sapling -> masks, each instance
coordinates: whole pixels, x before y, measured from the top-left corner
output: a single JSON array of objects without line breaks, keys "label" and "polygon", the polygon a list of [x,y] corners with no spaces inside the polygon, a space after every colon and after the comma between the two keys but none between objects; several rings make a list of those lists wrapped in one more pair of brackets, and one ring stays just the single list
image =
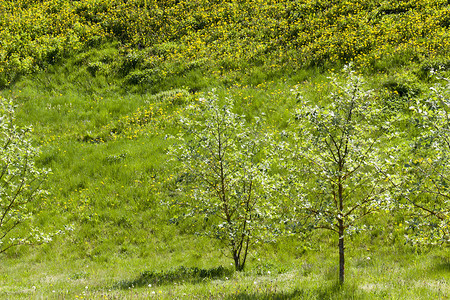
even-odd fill
[{"label": "sapling", "polygon": [[[333,92],[319,103],[313,103],[304,98],[299,89],[292,89],[299,105],[290,128],[284,135],[290,137],[283,142],[285,155],[282,162],[287,171],[285,193],[292,202],[292,206],[301,218],[309,218],[310,227],[330,230],[336,234],[339,254],[339,282],[343,285],[345,274],[345,240],[350,231],[355,231],[361,219],[371,213],[388,209],[391,202],[391,197],[386,178],[396,161],[392,155],[394,148],[389,146],[389,140],[395,133],[387,116],[374,99],[373,92],[365,87],[363,79],[348,66],[345,68],[346,80],[342,82],[335,77],[330,78]],[[358,226],[361,231],[365,226]]]},{"label": "sapling", "polygon": [[424,243],[428,244],[445,243],[450,242],[450,179],[449,175],[450,161],[450,79],[438,76],[433,70],[432,74],[439,81],[431,87],[429,95],[423,99],[417,99],[416,103],[409,108],[413,111],[414,126],[417,133],[410,144],[409,160],[404,163],[404,183],[401,187],[403,197],[413,209],[413,217],[407,221],[411,230],[415,233],[408,239],[414,243]]},{"label": "sapling", "polygon": [[38,153],[38,149],[31,143],[31,127],[20,127],[16,125],[15,118],[15,106],[12,102],[0,97],[0,253],[4,252],[12,247],[25,244],[36,244],[50,241],[51,236],[42,232],[38,229],[29,227],[28,222],[33,216],[33,201],[39,200],[42,195],[46,193],[40,186],[45,179],[50,171],[38,168],[35,164],[35,159]]},{"label": "sapling", "polygon": [[185,216],[197,217],[204,225],[199,233],[219,240],[233,259],[236,271],[240,271],[244,269],[251,246],[270,234],[270,220],[275,211],[274,203],[270,201],[269,193],[265,191],[270,188],[271,183],[268,173],[266,148],[269,139],[268,135],[262,132],[261,118],[257,118],[251,122],[246,121],[244,117],[233,112],[234,105],[232,99],[228,98],[221,102],[215,93],[211,93],[204,98],[189,106],[180,122],[182,129],[170,151],[175,160],[180,163],[180,187],[183,192],[181,205]]}]

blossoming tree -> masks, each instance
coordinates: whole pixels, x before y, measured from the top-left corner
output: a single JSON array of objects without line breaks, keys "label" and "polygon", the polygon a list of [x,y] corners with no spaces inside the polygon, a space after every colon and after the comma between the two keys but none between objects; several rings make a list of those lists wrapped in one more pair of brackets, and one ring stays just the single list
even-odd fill
[{"label": "blossoming tree", "polygon": [[243,117],[233,112],[233,103],[232,99],[226,99],[226,103],[221,103],[216,94],[211,93],[206,99],[200,99],[199,103],[189,106],[186,112],[186,116],[181,120],[183,130],[177,138],[177,142],[172,146],[170,152],[182,164],[181,172],[186,184],[182,186],[185,200],[181,205],[185,212],[185,216],[196,218],[204,223],[201,234],[214,238],[222,242],[234,261],[234,265],[237,272],[243,270],[252,244],[261,241],[271,231],[269,222],[273,215],[275,204],[270,201],[265,189],[270,188],[270,182],[265,161],[267,136],[261,132],[259,118],[253,124],[248,124]]},{"label": "blossoming tree", "polygon": [[403,197],[414,210],[412,218],[408,221],[410,229],[413,233],[410,237],[410,242],[432,244],[450,242],[450,179],[448,175],[450,166],[450,79],[441,77],[434,74],[438,82],[434,84],[429,95],[423,101],[419,99],[416,104],[410,107],[414,113],[415,128],[418,133],[412,141],[412,153],[410,160],[404,163],[404,183],[401,187]]},{"label": "blossoming tree", "polygon": [[392,154],[395,150],[388,141],[395,135],[387,115],[372,96],[372,91],[365,88],[363,79],[347,66],[345,82],[332,77],[333,92],[319,103],[312,103],[303,98],[299,91],[293,91],[298,98],[299,108],[296,113],[289,136],[291,140],[286,140],[282,145],[286,153],[283,163],[287,171],[285,191],[296,209],[303,218],[310,218],[310,227],[326,229],[335,233],[338,239],[339,265],[339,282],[344,284],[345,264],[345,238],[351,230],[363,229],[364,225],[359,222],[364,216],[382,210],[388,209],[392,200],[388,183],[389,171],[396,162]]},{"label": "blossoming tree", "polygon": [[27,222],[33,215],[33,211],[32,202],[40,197],[45,191],[41,188],[41,184],[47,176],[50,171],[39,169],[35,164],[35,160],[38,150],[32,145],[30,136],[31,128],[18,127],[15,123],[15,107],[12,102],[0,97],[0,254],[10,248],[18,245],[39,243],[48,241],[50,237],[36,229],[31,228],[27,226]]}]

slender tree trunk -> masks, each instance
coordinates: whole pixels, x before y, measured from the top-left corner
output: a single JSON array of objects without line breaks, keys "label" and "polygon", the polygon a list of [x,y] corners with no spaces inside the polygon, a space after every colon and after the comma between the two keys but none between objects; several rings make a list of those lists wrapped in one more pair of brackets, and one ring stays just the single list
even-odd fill
[{"label": "slender tree trunk", "polygon": [[[345,231],[343,215],[344,206],[343,187],[342,179],[343,178],[339,177],[338,191],[339,203],[338,227],[339,243],[338,242],[339,251],[339,285],[343,285],[344,281],[345,269],[345,255],[344,250],[345,252],[344,239],[344,231]],[[343,168],[343,162],[340,165],[340,173]]]},{"label": "slender tree trunk", "polygon": [[241,244],[237,247],[232,250],[232,255],[234,260],[235,266],[235,270],[238,271],[243,271],[245,266],[247,256],[248,252],[249,242],[250,238],[248,236],[246,237],[244,236]]},{"label": "slender tree trunk", "polygon": [[242,271],[244,267],[242,263],[241,265],[240,258],[240,256],[238,252],[235,249],[233,252],[233,257],[235,264],[235,270],[238,271]]},{"label": "slender tree trunk", "polygon": [[344,230],[343,221],[344,220],[340,219],[338,220],[339,226],[338,230],[339,234],[339,245],[338,243],[339,251],[339,283],[341,286],[344,282],[345,268],[345,257],[344,234]]}]

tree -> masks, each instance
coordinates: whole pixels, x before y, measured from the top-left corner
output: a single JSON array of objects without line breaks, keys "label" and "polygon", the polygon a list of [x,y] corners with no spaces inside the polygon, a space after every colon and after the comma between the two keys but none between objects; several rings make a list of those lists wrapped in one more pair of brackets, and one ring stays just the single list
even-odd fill
[{"label": "tree", "polygon": [[10,248],[18,245],[27,244],[34,244],[48,241],[50,237],[36,229],[26,227],[27,222],[33,215],[33,208],[30,204],[46,192],[41,188],[41,184],[46,178],[50,171],[40,169],[36,166],[34,161],[39,150],[32,145],[30,135],[31,131],[31,127],[18,127],[15,123],[15,107],[12,102],[0,97],[0,253],[4,252]]},{"label": "tree", "polygon": [[390,130],[392,127],[387,116],[377,104],[371,90],[364,89],[363,79],[347,66],[345,83],[333,78],[331,83],[335,91],[318,105],[303,99],[299,91],[293,90],[298,100],[299,106],[292,124],[291,134],[286,134],[292,140],[286,139],[283,146],[289,154],[283,159],[287,172],[285,188],[287,194],[304,217],[309,217],[313,228],[327,229],[335,233],[338,238],[339,264],[339,283],[344,284],[345,264],[345,238],[350,230],[354,230],[363,217],[374,212],[387,209],[391,201],[391,197],[386,181],[396,160],[389,154],[395,150],[389,147],[389,141],[393,134]]},{"label": "tree", "polygon": [[404,164],[404,183],[401,187],[403,196],[414,209],[414,216],[409,220],[410,228],[415,233],[409,240],[414,243],[425,243],[430,244],[450,242],[450,179],[449,175],[450,167],[450,79],[441,77],[434,74],[438,81],[431,89],[429,96],[424,99],[418,99],[415,105],[411,106],[416,129],[418,133],[412,141],[412,148],[409,156],[410,160]]},{"label": "tree", "polygon": [[185,183],[183,187],[185,200],[179,203],[183,208],[186,216],[193,217],[200,216],[200,220],[210,227],[203,227],[201,234],[217,239],[225,245],[234,261],[235,270],[240,271],[244,269],[249,249],[253,243],[258,242],[267,234],[268,222],[274,209],[274,204],[268,201],[268,196],[264,191],[270,184],[266,165],[263,159],[267,140],[267,136],[261,133],[261,122],[257,118],[253,124],[248,124],[243,116],[233,113],[233,103],[232,99],[226,99],[225,104],[221,105],[217,95],[210,93],[207,98],[201,98],[198,104],[189,106],[186,112],[186,116],[181,121],[183,130],[177,138],[177,143],[171,147],[170,152],[181,164],[181,175],[179,181]]}]

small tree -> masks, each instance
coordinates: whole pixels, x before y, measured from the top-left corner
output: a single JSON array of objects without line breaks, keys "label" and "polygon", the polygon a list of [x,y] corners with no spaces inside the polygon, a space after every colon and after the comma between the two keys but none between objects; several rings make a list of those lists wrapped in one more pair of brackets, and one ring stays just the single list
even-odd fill
[{"label": "small tree", "polygon": [[227,99],[225,105],[220,105],[217,95],[209,94],[207,99],[200,99],[199,103],[188,107],[185,118],[181,120],[183,131],[170,151],[182,165],[182,172],[184,180],[186,201],[181,204],[184,208],[187,216],[198,216],[211,227],[203,227],[201,234],[218,239],[225,245],[234,261],[236,271],[243,271],[251,244],[260,241],[267,232],[266,222],[270,218],[273,211],[273,205],[268,200],[264,188],[268,188],[269,182],[265,163],[261,160],[265,154],[264,149],[267,139],[266,135],[261,133],[259,118],[252,124],[247,124],[244,117],[233,113],[233,100]]},{"label": "small tree", "polygon": [[385,120],[386,116],[374,100],[370,90],[364,89],[362,78],[356,75],[350,68],[346,67],[347,80],[343,83],[332,77],[333,92],[329,98],[325,99],[318,105],[304,100],[298,91],[294,90],[300,106],[292,123],[294,130],[291,142],[287,141],[284,146],[290,154],[284,159],[288,171],[286,189],[288,194],[304,217],[310,217],[312,227],[326,229],[336,233],[338,238],[339,262],[339,282],[344,284],[345,264],[345,238],[349,231],[356,228],[360,219],[371,213],[385,209],[390,201],[390,195],[386,183],[387,173],[394,162],[388,153],[393,150],[388,147],[390,123]]},{"label": "small tree", "polygon": [[413,141],[412,158],[404,164],[405,176],[405,183],[402,187],[402,195],[414,209],[415,216],[408,221],[414,232],[418,233],[412,242],[433,243],[448,243],[450,239],[450,179],[449,175],[450,167],[450,79],[436,76],[439,81],[431,88],[431,93],[425,100],[419,99],[415,105],[410,107],[414,113],[415,124],[418,134]]},{"label": "small tree", "polygon": [[48,170],[42,170],[36,167],[34,161],[37,154],[37,149],[31,144],[30,133],[32,128],[22,128],[15,125],[15,106],[9,101],[0,97],[0,214],[0,253],[4,252],[8,249],[15,246],[25,244],[33,244],[47,241],[49,237],[35,229],[26,229],[22,228],[33,215],[33,210],[30,205],[32,201],[38,198],[45,191],[41,189],[41,184],[48,174]]}]

